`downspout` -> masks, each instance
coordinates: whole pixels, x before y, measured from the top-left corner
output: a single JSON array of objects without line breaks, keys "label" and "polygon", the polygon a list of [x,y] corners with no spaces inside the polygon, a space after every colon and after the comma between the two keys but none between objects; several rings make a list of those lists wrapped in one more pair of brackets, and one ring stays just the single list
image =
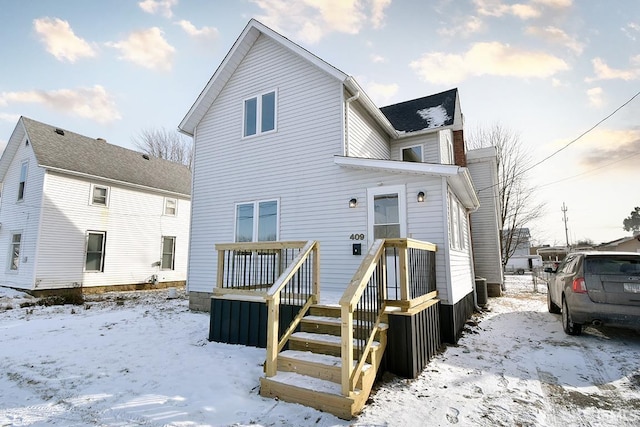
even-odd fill
[{"label": "downspout", "polygon": [[345,150],[344,155],[347,156],[349,155],[348,149],[349,139],[348,128],[349,130],[349,104],[355,100],[359,99],[360,95],[360,91],[356,91],[355,95],[354,95],[349,98],[345,100],[345,121],[344,125],[345,133]]}]

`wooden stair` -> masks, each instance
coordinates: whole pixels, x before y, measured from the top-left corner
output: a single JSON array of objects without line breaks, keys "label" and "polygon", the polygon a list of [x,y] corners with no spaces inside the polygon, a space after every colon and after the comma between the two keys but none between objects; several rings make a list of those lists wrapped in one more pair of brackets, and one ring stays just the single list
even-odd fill
[{"label": "wooden stair", "polygon": [[291,335],[288,342],[288,349],[280,352],[277,358],[277,372],[275,376],[261,378],[260,395],[275,398],[289,402],[298,403],[331,413],[343,419],[350,419],[362,410],[370,394],[386,345],[386,324],[380,326],[370,353],[356,383],[356,390],[347,396],[342,395],[341,323],[339,306],[314,305],[310,309],[308,315],[301,319],[299,330]]}]

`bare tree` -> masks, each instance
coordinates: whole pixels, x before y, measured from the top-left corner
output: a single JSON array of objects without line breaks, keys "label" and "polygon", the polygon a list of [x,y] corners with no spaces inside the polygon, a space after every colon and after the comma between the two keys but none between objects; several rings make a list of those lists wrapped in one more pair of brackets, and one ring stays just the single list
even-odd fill
[{"label": "bare tree", "polygon": [[[497,151],[498,181],[498,188],[501,224],[503,229],[501,235],[501,247],[503,268],[518,248],[523,245],[529,238],[529,233],[523,232],[524,228],[543,214],[544,205],[535,200],[535,189],[528,184],[526,172],[532,163],[531,156],[528,150],[524,147],[519,134],[497,123],[487,127],[480,127],[465,136],[468,149],[472,149],[495,146]],[[492,188],[478,188],[479,191],[492,191]]]},{"label": "bare tree", "polygon": [[158,129],[143,129],[138,136],[133,138],[133,142],[136,148],[150,156],[184,164],[190,169],[192,161],[192,143],[190,139],[180,134],[176,131],[169,131],[164,128]]}]

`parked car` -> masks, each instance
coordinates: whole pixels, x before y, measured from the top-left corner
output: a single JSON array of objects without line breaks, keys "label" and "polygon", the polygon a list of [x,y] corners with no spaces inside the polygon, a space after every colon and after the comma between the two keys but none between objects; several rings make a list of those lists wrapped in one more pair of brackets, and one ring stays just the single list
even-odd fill
[{"label": "parked car", "polygon": [[578,252],[569,254],[556,270],[546,267],[545,272],[551,273],[548,285],[547,299],[549,313],[562,313],[562,323],[564,331],[570,335],[581,335],[583,325],[599,325],[640,329],[640,253],[622,252]]}]

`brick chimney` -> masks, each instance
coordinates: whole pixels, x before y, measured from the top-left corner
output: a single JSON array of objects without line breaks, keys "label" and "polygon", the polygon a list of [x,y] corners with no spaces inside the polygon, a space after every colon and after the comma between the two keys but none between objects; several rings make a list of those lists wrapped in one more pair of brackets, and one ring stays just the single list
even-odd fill
[{"label": "brick chimney", "polygon": [[454,160],[455,164],[462,167],[467,167],[466,148],[462,129],[458,130],[453,130],[453,140]]}]

